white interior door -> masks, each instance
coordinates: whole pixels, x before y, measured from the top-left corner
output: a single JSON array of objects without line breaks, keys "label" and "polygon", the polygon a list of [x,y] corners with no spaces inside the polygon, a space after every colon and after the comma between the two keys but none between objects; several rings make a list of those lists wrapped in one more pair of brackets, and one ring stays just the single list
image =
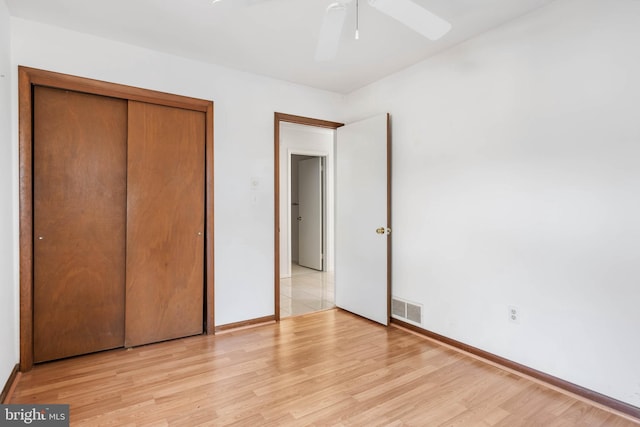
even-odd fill
[{"label": "white interior door", "polygon": [[316,157],[298,162],[298,196],[299,206],[298,263],[302,266],[318,270],[323,270],[322,248],[323,244],[322,197],[322,171],[321,158]]},{"label": "white interior door", "polygon": [[384,114],[341,127],[337,131],[336,156],[336,183],[335,278],[336,306],[387,326],[389,319],[390,284],[388,275],[390,250],[389,215],[390,198],[388,183],[389,165],[388,161],[389,133],[389,114]]}]

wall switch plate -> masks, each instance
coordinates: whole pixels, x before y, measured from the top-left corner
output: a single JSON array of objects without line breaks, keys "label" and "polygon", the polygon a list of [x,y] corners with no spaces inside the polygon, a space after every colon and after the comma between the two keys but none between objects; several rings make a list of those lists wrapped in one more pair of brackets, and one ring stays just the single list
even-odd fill
[{"label": "wall switch plate", "polygon": [[520,311],[517,307],[513,306],[508,306],[508,318],[511,323],[519,323],[520,319]]},{"label": "wall switch plate", "polygon": [[251,191],[256,191],[259,189],[260,185],[260,179],[257,177],[251,177],[250,180],[250,187]]}]

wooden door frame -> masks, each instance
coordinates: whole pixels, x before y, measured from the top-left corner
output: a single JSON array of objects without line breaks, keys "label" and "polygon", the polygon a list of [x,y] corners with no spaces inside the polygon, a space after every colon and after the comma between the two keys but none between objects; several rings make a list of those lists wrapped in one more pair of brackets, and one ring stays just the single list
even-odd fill
[{"label": "wooden door frame", "polygon": [[86,93],[168,106],[203,112],[206,118],[205,135],[205,248],[204,318],[205,320],[204,333],[213,334],[215,330],[214,321],[214,217],[213,134],[214,104],[210,101],[112,83],[26,67],[18,66],[19,82],[19,197],[20,213],[19,217],[20,309],[20,371],[28,371],[33,365],[33,133],[32,129],[33,115],[33,86],[43,86]]},{"label": "wooden door frame", "polygon": [[288,114],[276,112],[274,114],[274,216],[274,308],[276,321],[280,321],[280,124],[284,122],[289,123],[332,129],[336,129],[345,125],[342,123],[329,121]]}]

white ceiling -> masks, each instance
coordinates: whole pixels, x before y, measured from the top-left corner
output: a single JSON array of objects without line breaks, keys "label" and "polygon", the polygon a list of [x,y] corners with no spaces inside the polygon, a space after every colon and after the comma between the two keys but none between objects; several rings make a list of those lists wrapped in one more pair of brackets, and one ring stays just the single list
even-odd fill
[{"label": "white ceiling", "polygon": [[354,40],[355,18],[355,0],[351,3],[337,58],[329,62],[316,62],[314,58],[316,43],[326,8],[333,0],[224,0],[216,4],[209,0],[6,0],[12,16],[54,25],[152,49],[340,93],[347,93],[416,63],[432,55],[553,1],[549,0],[413,0],[452,23],[453,30],[437,42],[430,41],[369,6],[366,0],[359,0],[360,41]]}]

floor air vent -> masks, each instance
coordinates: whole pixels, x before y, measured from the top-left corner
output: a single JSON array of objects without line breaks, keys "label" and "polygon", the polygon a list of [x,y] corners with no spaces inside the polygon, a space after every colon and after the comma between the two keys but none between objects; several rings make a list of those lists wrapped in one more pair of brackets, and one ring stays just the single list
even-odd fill
[{"label": "floor air vent", "polygon": [[394,297],[392,299],[392,317],[405,321],[419,325],[423,324],[422,323],[422,305],[413,303]]}]

